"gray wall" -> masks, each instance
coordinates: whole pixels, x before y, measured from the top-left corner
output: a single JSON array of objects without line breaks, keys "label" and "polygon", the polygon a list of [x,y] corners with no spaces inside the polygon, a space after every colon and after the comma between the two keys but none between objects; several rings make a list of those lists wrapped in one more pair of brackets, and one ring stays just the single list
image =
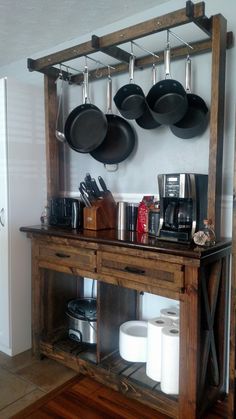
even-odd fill
[{"label": "gray wall", "polygon": [[[174,136],[166,126],[151,131],[143,130],[134,123],[138,138],[137,146],[131,156],[125,161],[120,164],[118,170],[110,173],[104,166],[93,159],[90,155],[77,153],[67,148],[66,160],[69,161],[70,173],[66,180],[66,190],[76,195],[78,183],[88,171],[95,177],[102,175],[113,192],[119,194],[157,194],[157,174],[171,172],[190,172],[207,173],[209,153],[209,127],[202,136],[189,140],[181,140]],[[225,143],[223,159],[224,168],[223,189],[224,198],[223,205],[222,232],[231,236],[231,215],[234,143],[235,115],[235,86],[234,77],[236,64],[235,49],[227,50],[226,104],[225,121]],[[193,74],[192,91],[204,98],[209,107],[211,95],[211,54],[207,53],[192,58]],[[173,0],[161,6],[150,9],[143,13],[138,14],[116,23],[103,28],[95,34],[102,35],[129,26],[183,7],[185,6],[185,1]],[[228,22],[228,30],[233,30],[236,25],[236,6],[234,0],[223,2],[219,0],[206,0],[206,16],[219,13],[223,14]],[[30,84],[41,84],[43,90],[43,78],[41,74],[28,72],[25,60],[0,68],[0,76],[11,76],[26,81]],[[106,80],[98,80],[90,84],[91,101],[106,112]],[[135,72],[135,81],[147,93],[151,84],[151,68]],[[69,111],[82,102],[81,88],[77,86],[69,86]],[[92,34],[88,35],[60,45],[51,50],[40,52],[32,58],[37,58],[47,54],[88,40]],[[184,59],[172,63],[172,76],[184,84]],[[174,31],[179,34],[187,41],[191,40],[194,35],[192,26],[187,25]],[[153,38],[152,50],[162,50],[165,45],[165,34],[158,34]],[[124,74],[113,78],[113,92],[128,82],[128,75]],[[158,79],[164,78],[164,69],[162,65],[158,69]],[[199,37],[206,37],[199,29]],[[118,112],[113,105],[113,113]],[[174,39],[172,45],[177,44]],[[66,27],[64,22],[63,31]]]}]

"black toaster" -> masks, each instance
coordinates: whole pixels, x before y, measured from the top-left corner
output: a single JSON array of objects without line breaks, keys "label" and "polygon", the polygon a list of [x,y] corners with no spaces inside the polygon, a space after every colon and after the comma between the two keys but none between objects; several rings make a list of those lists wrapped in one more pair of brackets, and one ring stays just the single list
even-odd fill
[{"label": "black toaster", "polygon": [[68,227],[74,229],[83,229],[83,212],[84,204],[80,200],[73,198],[52,198],[50,201],[49,222],[49,225],[61,227]]}]

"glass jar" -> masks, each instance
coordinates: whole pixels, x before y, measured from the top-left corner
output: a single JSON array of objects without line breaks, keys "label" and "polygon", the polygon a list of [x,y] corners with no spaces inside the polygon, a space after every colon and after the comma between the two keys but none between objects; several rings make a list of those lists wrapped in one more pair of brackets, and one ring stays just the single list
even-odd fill
[{"label": "glass jar", "polygon": [[203,231],[206,238],[205,239],[205,246],[210,246],[215,245],[216,241],[216,238],[213,223],[212,225],[212,220],[208,219],[205,219],[203,222],[204,226]]},{"label": "glass jar", "polygon": [[41,224],[43,226],[48,226],[49,224],[49,214],[50,210],[48,206],[46,204],[40,218]]}]

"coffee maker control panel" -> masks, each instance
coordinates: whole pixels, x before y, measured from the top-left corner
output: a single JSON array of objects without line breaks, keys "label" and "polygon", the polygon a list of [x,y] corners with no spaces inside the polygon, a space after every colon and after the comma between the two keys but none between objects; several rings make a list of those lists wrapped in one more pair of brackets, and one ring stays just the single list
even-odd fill
[{"label": "coffee maker control panel", "polygon": [[168,176],[167,174],[166,178],[165,187],[165,196],[172,197],[179,197],[179,191],[180,187],[179,180],[179,176]]},{"label": "coffee maker control panel", "polygon": [[191,198],[195,195],[194,186],[195,188],[194,175],[192,174],[186,174],[180,173],[182,174],[173,174],[159,175],[163,178],[162,179],[159,183],[159,189],[160,187],[160,182],[162,185],[160,194],[164,197]]}]

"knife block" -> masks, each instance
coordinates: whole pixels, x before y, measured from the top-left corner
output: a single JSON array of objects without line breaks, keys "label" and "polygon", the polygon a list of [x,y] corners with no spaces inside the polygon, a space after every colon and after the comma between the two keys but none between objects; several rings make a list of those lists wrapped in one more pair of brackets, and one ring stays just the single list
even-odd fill
[{"label": "knife block", "polygon": [[113,198],[110,194],[106,194],[108,195],[102,199],[97,199],[94,203],[93,201],[92,207],[85,207],[83,210],[83,215],[84,229],[94,230],[111,229],[116,228],[116,204]]}]

